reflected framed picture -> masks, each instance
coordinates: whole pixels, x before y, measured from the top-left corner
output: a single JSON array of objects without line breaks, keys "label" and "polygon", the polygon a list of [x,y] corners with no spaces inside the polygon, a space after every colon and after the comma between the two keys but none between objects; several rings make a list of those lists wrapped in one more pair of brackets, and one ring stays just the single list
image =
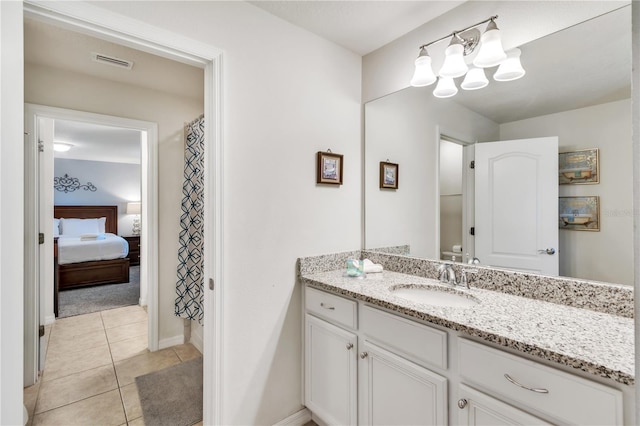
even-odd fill
[{"label": "reflected framed picture", "polygon": [[559,228],[567,230],[588,231],[600,231],[600,225],[599,221],[600,213],[600,205],[598,196],[573,196],[571,197],[559,197]]},{"label": "reflected framed picture", "polygon": [[559,184],[599,184],[599,149],[597,148],[583,150],[559,153]]},{"label": "reflected framed picture", "polygon": [[399,165],[395,163],[385,162],[380,162],[380,177],[379,184],[381,189],[398,189],[399,169]]},{"label": "reflected framed picture", "polygon": [[317,176],[316,183],[321,184],[327,184],[342,185],[343,181],[343,155],[332,153],[330,150],[326,152],[317,152]]}]

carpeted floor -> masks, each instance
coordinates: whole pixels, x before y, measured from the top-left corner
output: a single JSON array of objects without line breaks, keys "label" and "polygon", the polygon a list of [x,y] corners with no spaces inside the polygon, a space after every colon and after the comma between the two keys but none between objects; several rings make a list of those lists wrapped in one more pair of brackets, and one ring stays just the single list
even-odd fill
[{"label": "carpeted floor", "polygon": [[140,266],[132,266],[130,269],[130,282],[128,283],[103,285],[60,291],[59,294],[58,318],[62,318],[79,315],[126,306],[138,304],[140,295]]},{"label": "carpeted floor", "polygon": [[202,420],[203,367],[202,356],[180,364],[152,373],[135,378],[145,424],[157,426],[187,426],[192,425]]}]

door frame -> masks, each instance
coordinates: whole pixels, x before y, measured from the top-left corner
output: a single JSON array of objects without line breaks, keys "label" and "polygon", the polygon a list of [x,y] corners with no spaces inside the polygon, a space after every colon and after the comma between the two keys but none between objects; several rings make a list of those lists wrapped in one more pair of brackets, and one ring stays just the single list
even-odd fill
[{"label": "door frame", "polygon": [[468,165],[474,158],[474,152],[473,148],[476,142],[468,142],[458,137],[452,136],[450,132],[440,126],[436,126],[436,155],[437,160],[434,168],[435,172],[436,192],[436,196],[434,201],[435,209],[435,228],[434,232],[435,258],[439,260],[442,259],[440,243],[441,232],[440,231],[440,145],[443,140],[463,146],[462,171],[462,198],[463,210],[461,243],[463,247],[461,263],[465,262],[465,254],[468,253],[472,258],[474,255],[474,242],[473,238],[468,231],[473,225],[474,204],[473,188],[474,190],[474,175],[470,170]]},{"label": "door frame", "polygon": [[[157,286],[158,266],[158,128],[156,123],[87,112],[26,103],[25,108],[25,126],[29,135],[30,143],[27,148],[35,147],[40,143],[44,143],[41,167],[52,171],[54,158],[52,147],[40,139],[39,119],[44,118],[55,120],[69,120],[137,130],[146,134],[141,140],[141,200],[143,204],[142,222],[146,224],[142,237],[142,245],[145,249],[145,256],[141,264],[140,303],[147,305],[149,318],[148,345],[151,351],[158,350],[158,290]],[[55,320],[53,305],[49,303],[53,300],[53,268],[40,268],[40,281],[51,285],[40,286],[40,325],[52,324]],[[53,217],[53,174],[47,174],[41,181],[44,186],[41,190],[45,198],[51,201],[49,205],[40,205],[39,212],[45,217]],[[32,257],[25,258],[26,271],[35,271],[38,266]],[[26,209],[25,214],[26,223],[32,223],[36,220],[35,209]],[[51,223],[41,222],[40,231],[46,235],[52,235]],[[45,253],[53,253],[52,240],[45,238]],[[34,185],[27,176],[25,183],[25,191],[29,191]],[[32,332],[30,325],[26,324],[26,333]],[[25,372],[30,369],[25,365]],[[40,265],[44,263],[41,258]]]},{"label": "door frame", "polygon": [[215,291],[205,291],[205,311],[213,314],[205,316],[203,366],[204,385],[203,390],[203,420],[205,424],[221,424],[223,419],[222,406],[223,373],[222,362],[224,288],[223,273],[223,201],[223,106],[223,52],[216,47],[104,9],[84,2],[49,2],[41,0],[25,0],[23,17],[40,20],[174,60],[203,68],[205,77],[204,102],[204,112],[205,122],[212,124],[205,127],[205,174],[204,178],[205,190],[204,233],[213,237],[204,239],[204,253],[210,253],[204,264],[205,279],[216,283]]}]

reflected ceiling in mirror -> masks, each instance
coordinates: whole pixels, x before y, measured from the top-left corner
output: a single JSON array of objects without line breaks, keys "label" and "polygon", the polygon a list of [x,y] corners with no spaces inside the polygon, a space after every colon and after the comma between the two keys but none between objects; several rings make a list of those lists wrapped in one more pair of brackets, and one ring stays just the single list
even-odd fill
[{"label": "reflected ceiling in mirror", "polygon": [[[492,78],[497,67],[487,69],[488,87],[475,91],[460,90],[452,100],[500,124],[629,98],[631,91],[631,24],[630,7],[626,6],[617,10],[547,36],[521,46],[521,61],[526,74],[522,79],[508,82],[497,82]],[[460,87],[461,79],[457,83]]]},{"label": "reflected ceiling in mirror", "polygon": [[[411,255],[435,259],[441,258],[438,223],[438,153],[439,135],[445,135],[464,142],[503,140],[556,136],[560,137],[560,152],[600,147],[603,179],[598,185],[561,185],[560,196],[600,195],[601,199],[602,229],[599,233],[561,231],[559,241],[561,260],[560,275],[593,280],[633,284],[632,205],[631,121],[630,108],[631,82],[631,8],[627,6],[521,46],[525,76],[517,81],[499,82],[493,80],[494,68],[487,72],[489,86],[477,91],[460,90],[454,98],[436,99],[432,93],[434,87],[408,88],[365,104],[365,247],[370,249],[393,246],[411,245]],[[403,168],[403,182],[397,191],[380,190],[378,186],[379,162],[388,159]]]}]

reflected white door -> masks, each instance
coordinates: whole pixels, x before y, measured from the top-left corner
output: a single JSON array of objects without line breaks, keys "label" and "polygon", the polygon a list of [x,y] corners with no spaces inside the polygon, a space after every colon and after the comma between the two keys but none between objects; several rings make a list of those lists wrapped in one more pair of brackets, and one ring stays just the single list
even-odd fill
[{"label": "reflected white door", "polygon": [[558,276],[558,137],[546,137],[542,138],[483,143],[476,144],[475,161],[475,254],[482,264]]}]

